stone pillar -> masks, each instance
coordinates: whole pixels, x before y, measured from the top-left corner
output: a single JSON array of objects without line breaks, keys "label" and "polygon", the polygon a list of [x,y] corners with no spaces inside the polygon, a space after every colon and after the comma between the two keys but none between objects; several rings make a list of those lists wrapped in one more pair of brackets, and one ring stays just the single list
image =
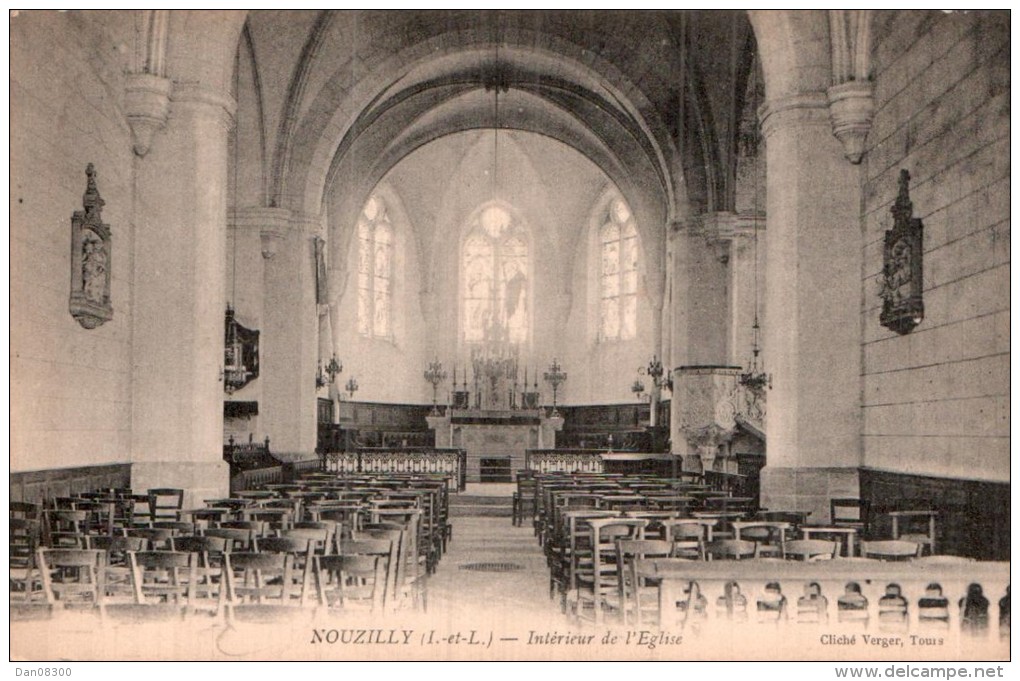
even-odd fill
[{"label": "stone pillar", "polygon": [[317,216],[307,216],[281,211],[263,227],[263,243],[275,245],[275,253],[265,261],[265,277],[264,330],[261,336],[263,399],[264,405],[260,405],[260,421],[270,439],[272,453],[295,459],[313,458],[316,445],[316,373],[318,358],[318,325],[314,249],[314,240],[320,229],[321,219]]},{"label": "stone pillar", "polygon": [[832,134],[826,93],[810,92],[767,102],[761,113],[768,167],[767,188],[766,272],[764,341],[766,370],[774,376],[766,421],[767,465],[762,472],[762,505],[771,509],[812,511],[811,521],[828,521],[828,499],[835,496],[856,496],[861,455],[861,334],[860,303],[861,275],[860,186],[857,169],[845,160],[842,146]]},{"label": "stone pillar", "polygon": [[728,243],[721,250],[719,240],[706,236],[717,233],[718,214],[705,214],[674,222],[670,234],[672,242],[672,261],[671,360],[674,368],[673,375],[674,388],[671,403],[671,449],[676,456],[688,456],[686,440],[679,429],[685,418],[683,396],[678,390],[677,366],[728,366],[728,257],[719,257],[728,253]]},{"label": "stone pillar", "polygon": [[131,413],[132,488],[141,491],[155,487],[179,487],[185,489],[185,506],[201,506],[203,498],[224,497],[229,487],[228,467],[222,459],[224,330],[227,193],[227,135],[233,121],[234,101],[223,94],[199,86],[175,85],[169,121],[164,133],[154,138],[146,158],[137,160],[136,213],[140,218],[135,230],[134,297],[132,304],[133,359]]},{"label": "stone pillar", "polygon": [[[764,250],[765,226],[764,218],[748,214],[717,212],[702,217],[702,232],[719,259],[726,267],[726,285],[727,303],[725,320],[727,352],[725,362],[731,365],[746,366],[751,355],[752,332],[755,310],[755,227],[757,222],[759,261]],[[759,296],[764,290],[764,272],[762,268],[758,273]]]},{"label": "stone pillar", "polygon": [[739,367],[711,366],[683,366],[674,373],[674,400],[677,404],[672,436],[674,443],[674,451],[683,457],[683,469],[698,472],[713,470],[728,470],[724,461],[717,463],[717,457],[725,459],[729,456],[728,445],[736,431],[734,397]]},{"label": "stone pillar", "polygon": [[[260,234],[266,220],[265,212],[276,210],[257,207],[236,208],[228,213],[226,268],[226,299],[234,308],[236,321],[247,328],[261,331],[264,327],[264,264]],[[239,421],[230,421],[225,424],[224,440],[231,435],[240,443],[248,440],[263,441],[266,436],[258,415]],[[224,397],[228,401],[253,401],[262,404],[262,378],[258,377],[251,380],[243,387]]]}]

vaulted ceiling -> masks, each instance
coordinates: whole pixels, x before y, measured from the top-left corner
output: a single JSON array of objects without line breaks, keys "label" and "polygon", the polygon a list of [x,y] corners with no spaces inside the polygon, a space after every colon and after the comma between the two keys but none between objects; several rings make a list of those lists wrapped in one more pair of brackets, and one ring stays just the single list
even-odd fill
[{"label": "vaulted ceiling", "polygon": [[[649,248],[663,252],[666,221],[685,214],[734,208],[737,137],[754,50],[751,28],[743,11],[361,11],[259,10],[250,13],[240,41],[235,82],[238,101],[237,128],[238,205],[278,206],[313,214],[321,211],[330,192],[331,220],[351,223],[370,190],[399,163],[437,139],[494,126],[493,89],[500,92],[499,127],[536,133],[576,150],[617,185],[631,204]],[[423,203],[421,215],[437,209]]]}]

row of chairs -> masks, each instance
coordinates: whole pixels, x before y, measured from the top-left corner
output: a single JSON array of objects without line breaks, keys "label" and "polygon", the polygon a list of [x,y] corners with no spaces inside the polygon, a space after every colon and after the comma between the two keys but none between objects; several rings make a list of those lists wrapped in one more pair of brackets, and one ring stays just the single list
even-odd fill
[{"label": "row of chairs", "polygon": [[[253,554],[288,554],[295,568],[303,574],[301,593],[306,600],[317,559],[324,575],[341,562],[347,570],[377,570],[383,578],[377,581],[365,575],[343,581],[346,586],[361,585],[353,594],[367,593],[385,609],[427,607],[427,578],[450,538],[445,481],[398,476],[353,481],[319,477],[290,486],[236,493],[231,499],[208,500],[207,509],[175,510],[174,519],[128,523],[120,513],[115,523],[97,522],[89,495],[59,500],[60,508],[43,508],[17,503],[11,505],[11,599],[23,604],[41,600],[47,592],[44,582],[68,574],[66,569],[51,570],[39,563],[42,552],[65,551],[57,556],[73,556],[77,552],[101,552],[107,575],[121,573],[121,582],[134,572],[127,564],[129,555],[189,554],[201,578],[209,577],[201,570],[225,570],[228,558]],[[365,549],[365,543],[378,542],[377,556],[360,556],[353,549]],[[349,597],[319,595],[319,601],[341,602]],[[59,600],[55,593],[47,594],[47,603]]]},{"label": "row of chairs", "polygon": [[349,543],[343,555],[320,555],[292,550],[295,546],[266,541],[261,552],[223,552],[221,562],[209,561],[206,552],[170,551],[127,551],[124,562],[110,564],[108,552],[97,549],[38,549],[39,590],[45,601],[24,601],[11,604],[26,610],[42,606],[48,610],[83,609],[94,610],[102,616],[125,615],[135,619],[181,618],[190,615],[225,616],[230,619],[277,619],[313,605],[330,613],[358,608],[381,612],[399,596],[398,571],[388,569],[399,561],[396,541],[375,539]]},{"label": "row of chairs", "polygon": [[[550,595],[560,594],[562,607],[577,618],[600,623],[606,611],[619,611],[627,598],[627,587],[624,578],[626,567],[635,560],[652,557],[694,560],[759,560],[763,558],[763,543],[745,539],[712,539],[711,532],[715,521],[683,518],[637,517],[645,514],[573,510],[563,512],[560,540],[550,544]],[[801,539],[779,542],[774,558],[782,560],[815,561],[838,559],[839,543],[832,541]],[[921,544],[902,541],[881,541],[864,543],[865,560],[915,558],[920,556]]]}]

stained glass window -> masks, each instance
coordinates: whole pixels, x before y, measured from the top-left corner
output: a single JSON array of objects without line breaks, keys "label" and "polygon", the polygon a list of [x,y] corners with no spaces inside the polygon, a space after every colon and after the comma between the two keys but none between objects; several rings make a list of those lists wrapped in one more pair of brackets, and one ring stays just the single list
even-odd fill
[{"label": "stained glass window", "polygon": [[481,212],[465,238],[462,249],[463,301],[463,339],[470,344],[490,341],[520,343],[527,341],[529,310],[529,247],[523,232],[506,210],[497,206],[489,206]]},{"label": "stained glass window", "polygon": [[380,198],[373,196],[366,203],[359,220],[357,228],[358,252],[358,284],[357,317],[358,330],[361,335],[380,338],[391,338],[394,232],[388,217],[385,204]]},{"label": "stained glass window", "polygon": [[604,222],[599,231],[600,273],[600,340],[621,340],[635,337],[637,324],[638,236],[629,208],[622,200],[617,199],[611,202]]}]

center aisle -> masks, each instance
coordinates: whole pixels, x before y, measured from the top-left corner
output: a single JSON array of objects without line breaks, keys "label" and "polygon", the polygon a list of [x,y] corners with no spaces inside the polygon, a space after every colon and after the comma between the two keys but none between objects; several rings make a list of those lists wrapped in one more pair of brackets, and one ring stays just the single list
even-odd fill
[{"label": "center aisle", "polygon": [[456,517],[451,519],[453,526],[453,539],[428,584],[428,618],[437,624],[459,625],[465,622],[483,624],[498,631],[519,631],[523,627],[567,626],[568,618],[560,612],[559,599],[549,598],[549,573],[544,555],[530,526],[514,527],[506,517]]}]

